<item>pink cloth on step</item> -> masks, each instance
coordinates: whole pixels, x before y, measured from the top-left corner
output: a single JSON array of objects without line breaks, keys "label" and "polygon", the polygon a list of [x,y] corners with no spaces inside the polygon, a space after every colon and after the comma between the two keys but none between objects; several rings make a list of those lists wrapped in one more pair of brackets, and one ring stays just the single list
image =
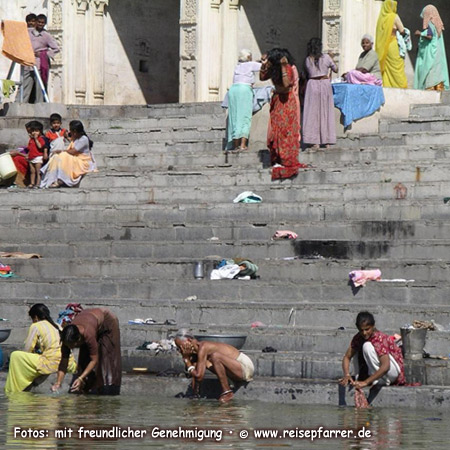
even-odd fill
[{"label": "pink cloth on step", "polygon": [[377,281],[381,279],[381,272],[378,268],[374,270],[356,270],[349,273],[349,276],[353,283],[355,287],[364,286],[367,281],[372,280]]},{"label": "pink cloth on step", "polygon": [[370,73],[364,73],[355,69],[350,71],[346,75],[346,81],[351,84],[362,84],[371,85],[382,86],[382,81],[378,79]]}]

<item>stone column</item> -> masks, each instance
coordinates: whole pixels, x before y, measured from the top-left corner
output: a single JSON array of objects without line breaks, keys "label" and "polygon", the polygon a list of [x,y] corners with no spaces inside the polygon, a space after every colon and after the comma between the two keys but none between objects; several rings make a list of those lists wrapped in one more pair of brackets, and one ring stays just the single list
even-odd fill
[{"label": "stone column", "polygon": [[197,101],[198,79],[198,68],[197,64],[198,44],[198,5],[197,0],[182,0],[181,5],[180,30],[180,63],[179,70],[180,74],[179,89],[179,100],[181,103]]},{"label": "stone column", "polygon": [[93,24],[92,33],[90,36],[91,40],[89,47],[91,51],[90,60],[91,73],[92,77],[92,83],[90,87],[92,94],[92,100],[94,105],[99,105],[104,104],[104,95],[105,91],[104,80],[104,44],[104,12],[105,8],[108,4],[109,0],[94,0],[93,3],[94,8],[93,13],[94,13],[92,23]]},{"label": "stone column", "polygon": [[87,96],[87,63],[86,42],[87,33],[86,20],[87,0],[72,0],[76,10],[76,14],[74,24],[73,34],[75,53],[71,63],[74,65],[74,82],[75,104],[85,104]]},{"label": "stone column", "polygon": [[237,48],[238,22],[238,16],[240,4],[240,0],[226,0],[226,6],[223,11],[223,22],[224,26],[223,30],[224,36],[222,48],[222,65],[221,88],[219,94],[220,99],[222,99],[232,83],[233,74],[234,68],[237,62],[238,53],[240,49]]},{"label": "stone column", "polygon": [[51,0],[49,7],[48,30],[58,43],[60,49],[60,53],[56,54],[51,64],[50,76],[48,84],[48,94],[51,102],[58,103],[63,103],[65,100],[63,86],[63,74],[64,68],[63,59],[63,55],[66,50],[63,43],[63,23],[62,0]]},{"label": "stone column", "polygon": [[323,0],[323,25],[322,30],[323,52],[332,52],[335,56],[334,60],[339,67],[339,74],[341,71],[341,52],[342,54],[341,37],[342,33],[341,29],[342,3],[343,0]]},{"label": "stone column", "polygon": [[219,97],[222,69],[222,60],[221,56],[222,44],[222,27],[221,12],[220,10],[223,0],[210,0],[209,23],[208,50],[208,55],[206,56],[208,63],[209,74],[208,81],[208,101],[218,101],[220,97]]}]

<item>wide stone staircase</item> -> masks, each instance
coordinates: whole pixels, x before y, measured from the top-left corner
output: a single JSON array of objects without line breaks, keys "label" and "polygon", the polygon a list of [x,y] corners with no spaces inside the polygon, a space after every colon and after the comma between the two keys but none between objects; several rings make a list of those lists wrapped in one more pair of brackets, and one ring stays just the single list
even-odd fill
[{"label": "wide stone staircase", "polygon": [[[43,259],[0,259],[2,263],[11,265],[17,278],[0,279],[0,317],[7,317],[13,330],[2,349],[20,348],[29,325],[28,306],[38,301],[48,304],[54,316],[69,302],[81,302],[84,307],[107,306],[120,318],[125,369],[144,366],[155,373],[169,368],[183,369],[178,354],[135,349],[143,343],[163,339],[185,326],[200,334],[247,334],[244,350],[254,359],[258,377],[288,377],[330,380],[341,376],[340,361],[355,331],[354,322],[358,311],[368,310],[375,314],[378,328],[392,334],[415,319],[434,320],[448,329],[450,322],[450,205],[443,202],[449,195],[450,105],[415,105],[408,120],[382,121],[377,135],[348,135],[334,148],[301,152],[300,160],[314,167],[301,171],[296,179],[271,183],[268,150],[255,148],[239,154],[223,153],[226,117],[218,103],[141,107],[68,107],[64,123],[79,117],[94,142],[94,153],[100,172],[86,176],[78,189],[37,190],[0,189],[0,250],[39,253]],[[257,280],[208,280],[216,261],[235,257],[249,258],[259,266]],[[4,149],[27,143],[24,125],[32,116],[8,114],[0,119],[0,142]],[[419,360],[420,372],[408,366],[409,374],[429,384],[450,385],[450,374],[445,360]],[[403,279],[407,281],[371,282],[357,291],[348,284],[348,272],[362,268],[381,268],[383,279]],[[450,331],[428,332],[426,350],[433,355],[449,355]],[[263,197],[261,204],[233,204],[234,197],[247,189]],[[280,228],[297,232],[297,240],[273,241],[270,237]],[[128,319],[153,317],[160,325],[128,325]],[[194,278],[195,262],[203,261],[206,277],[200,281]],[[397,198],[396,184],[401,183],[407,188],[406,198]],[[262,353],[267,345],[279,350],[275,353]],[[172,318],[177,325],[162,324]],[[250,327],[256,320],[265,326]]]}]

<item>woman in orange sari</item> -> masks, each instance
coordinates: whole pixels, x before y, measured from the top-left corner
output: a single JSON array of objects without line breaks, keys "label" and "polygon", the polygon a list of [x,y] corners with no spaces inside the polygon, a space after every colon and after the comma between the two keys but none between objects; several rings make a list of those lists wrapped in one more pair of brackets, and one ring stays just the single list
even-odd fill
[{"label": "woman in orange sari", "polygon": [[298,162],[300,143],[300,105],[298,93],[299,77],[291,55],[287,49],[274,48],[261,58],[263,63],[260,73],[260,80],[266,80],[271,79],[275,87],[275,92],[271,100],[267,142],[271,157],[272,171],[272,180],[290,178],[296,176],[299,168],[307,166]]}]

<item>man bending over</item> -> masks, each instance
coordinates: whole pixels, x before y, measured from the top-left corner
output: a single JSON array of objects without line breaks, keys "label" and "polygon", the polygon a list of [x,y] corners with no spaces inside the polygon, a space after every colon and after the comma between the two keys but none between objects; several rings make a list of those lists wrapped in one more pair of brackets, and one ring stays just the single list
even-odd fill
[{"label": "man bending over", "polygon": [[185,330],[180,330],[175,337],[175,343],[182,356],[186,366],[187,370],[193,378],[193,385],[194,391],[198,390],[199,384],[203,379],[205,374],[205,370],[208,369],[216,375],[221,385],[222,392],[218,399],[222,404],[231,400],[234,395],[229,385],[228,378],[237,381],[251,381],[254,371],[254,365],[249,357],[234,347],[230,345],[223,343],[207,341],[199,341],[192,335]]}]

